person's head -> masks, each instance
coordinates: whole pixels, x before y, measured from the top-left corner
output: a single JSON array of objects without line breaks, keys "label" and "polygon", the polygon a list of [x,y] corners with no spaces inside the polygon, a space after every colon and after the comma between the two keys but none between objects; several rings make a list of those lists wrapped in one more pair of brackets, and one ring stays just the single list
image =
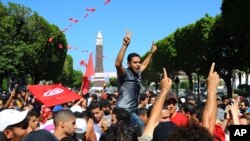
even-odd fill
[{"label": "person's head", "polygon": [[31,110],[30,110],[27,115],[26,118],[29,124],[28,131],[29,132],[36,130],[39,126],[39,122],[38,115],[35,111]]},{"label": "person's head", "polygon": [[169,92],[168,96],[164,103],[164,107],[167,107],[168,111],[169,109],[170,116],[174,115],[177,111],[177,101],[178,103],[177,95],[175,93],[171,92]]},{"label": "person's head", "polygon": [[117,107],[115,107],[112,112],[111,119],[112,124],[129,124],[130,122],[130,116],[127,110],[123,108]]},{"label": "person's head", "polygon": [[111,125],[111,117],[110,116],[107,116],[103,117],[100,123],[101,127],[101,130],[103,133],[106,132]]},{"label": "person's head", "polygon": [[169,121],[170,122],[160,122],[155,128],[153,134],[153,140],[151,141],[167,141],[165,140],[169,138],[168,137],[171,133],[173,129],[178,128],[177,125],[176,126],[173,122]]},{"label": "person's head", "polygon": [[9,141],[21,141],[21,140],[27,133],[27,129],[29,124],[27,120],[26,119],[26,115],[27,117],[28,110],[24,111],[20,111],[13,109],[5,109],[0,112],[0,132],[2,132]]},{"label": "person's head", "polygon": [[189,124],[186,126],[179,126],[178,128],[174,128],[171,133],[168,137],[168,141],[196,141],[200,140],[205,141],[213,141],[214,139],[212,135],[211,135],[207,129],[199,125],[195,124]]},{"label": "person's head", "polygon": [[149,97],[145,94],[140,94],[139,100],[139,104],[143,104],[144,106],[148,103]]},{"label": "person's head", "polygon": [[242,113],[246,113],[245,112],[249,107],[249,101],[246,99],[242,100],[239,104],[239,108]]},{"label": "person's head", "polygon": [[100,101],[99,101],[103,111],[105,115],[109,115],[111,112],[111,106],[110,108],[111,105],[109,101],[109,100],[101,98]]},{"label": "person's head", "polygon": [[114,124],[116,125],[111,125],[111,126],[107,131],[107,132],[103,134],[100,138],[100,141],[138,141],[138,139],[135,128],[131,126],[127,125],[122,125]]},{"label": "person's head", "polygon": [[229,103],[229,98],[225,95],[224,94],[221,98],[223,104],[226,105]]},{"label": "person's head", "polygon": [[58,112],[55,116],[54,118],[55,132],[56,133],[64,134],[65,136],[69,136],[74,134],[75,132],[76,124],[75,126],[76,121],[76,117],[75,117],[73,112],[72,111],[68,109],[66,109],[62,110],[58,111]]},{"label": "person's head", "polygon": [[17,95],[16,95],[18,100],[21,100],[23,98],[21,93],[19,92],[18,91]]},{"label": "person's head", "polygon": [[40,113],[40,120],[42,124],[43,122],[43,124],[48,120],[53,118],[53,114],[50,108],[49,108],[44,105],[42,105]]},{"label": "person's head", "polygon": [[141,63],[141,59],[139,54],[135,53],[130,53],[127,58],[128,65],[128,69],[129,68],[135,73],[139,73],[140,71]]},{"label": "person's head", "polygon": [[149,98],[149,104],[153,104],[152,105],[156,102],[157,96],[155,95],[151,95]]},{"label": "person's head", "polygon": [[195,94],[190,91],[187,91],[186,98],[185,96],[185,101],[188,102],[195,104],[196,104],[196,98]]},{"label": "person's head", "polygon": [[22,141],[58,141],[56,137],[50,132],[44,129],[39,129],[41,130],[38,130],[31,132],[22,139]]},{"label": "person's head", "polygon": [[98,123],[100,122],[103,117],[104,114],[101,106],[99,102],[100,101],[92,101],[90,105],[89,106],[90,111],[95,122]]},{"label": "person's head", "polygon": [[97,94],[91,94],[91,96],[90,96],[92,99],[92,101],[97,101],[98,99],[98,98]]},{"label": "person's head", "polygon": [[84,97],[83,96],[82,100],[79,105],[84,109],[88,108],[87,107],[88,99]]},{"label": "person's head", "polygon": [[239,121],[241,125],[250,125],[250,113],[245,113],[247,114],[243,114],[240,118]]},{"label": "person's head", "polygon": [[182,107],[183,113],[183,115],[184,113],[191,122],[195,117],[196,119],[197,109],[195,104],[190,102],[187,102],[183,104],[183,109]]},{"label": "person's head", "polygon": [[161,112],[161,115],[160,122],[165,122],[170,121],[170,113],[168,109],[167,108],[163,108]]},{"label": "person's head", "polygon": [[27,102],[22,108],[24,110],[32,110],[34,107],[31,103]]},{"label": "person's head", "polygon": [[116,89],[113,93],[114,97],[118,97],[119,93]]},{"label": "person's head", "polygon": [[148,116],[147,111],[148,113],[147,109],[143,108],[138,108],[136,113],[144,123],[146,125],[148,121]]}]

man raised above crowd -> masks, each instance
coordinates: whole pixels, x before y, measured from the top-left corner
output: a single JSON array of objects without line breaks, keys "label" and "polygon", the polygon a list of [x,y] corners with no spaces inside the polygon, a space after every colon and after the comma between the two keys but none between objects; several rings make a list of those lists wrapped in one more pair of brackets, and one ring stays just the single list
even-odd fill
[{"label": "man raised above crowd", "polygon": [[136,114],[135,112],[138,107],[138,99],[140,91],[141,85],[141,75],[140,75],[147,67],[150,62],[153,55],[156,52],[157,48],[155,44],[153,42],[150,53],[149,52],[146,58],[145,58],[143,62],[142,62],[139,54],[135,53],[130,53],[127,58],[127,62],[128,68],[124,68],[122,65],[123,59],[126,51],[130,43],[130,41],[132,33],[130,32],[126,32],[126,34],[123,40],[123,43],[121,48],[116,59],[115,65],[117,70],[118,82],[118,89],[119,93],[117,101],[117,106],[123,108],[125,108],[130,113],[131,119],[131,123],[132,121],[135,125],[142,126],[143,126],[143,122],[140,119]]}]

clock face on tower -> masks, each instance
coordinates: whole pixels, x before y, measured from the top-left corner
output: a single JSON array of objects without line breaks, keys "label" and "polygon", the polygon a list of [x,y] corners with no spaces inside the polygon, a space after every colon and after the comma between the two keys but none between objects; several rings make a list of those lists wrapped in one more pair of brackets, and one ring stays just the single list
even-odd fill
[{"label": "clock face on tower", "polygon": [[96,44],[99,45],[103,45],[103,41],[99,39],[100,40],[96,40]]}]

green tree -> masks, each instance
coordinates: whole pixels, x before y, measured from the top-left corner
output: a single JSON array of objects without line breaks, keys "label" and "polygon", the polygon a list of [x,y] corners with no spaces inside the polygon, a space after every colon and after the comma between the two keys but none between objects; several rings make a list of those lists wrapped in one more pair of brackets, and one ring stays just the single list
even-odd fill
[{"label": "green tree", "polygon": [[63,85],[72,86],[73,80],[73,58],[69,55],[67,55],[64,65],[63,70],[61,77],[61,81]]},{"label": "green tree", "polygon": [[[222,4],[222,17],[221,21],[222,25],[221,29],[225,32],[226,36],[225,35],[224,40],[228,42],[225,47],[228,54],[232,59],[226,62],[230,62],[232,66],[235,66],[231,69],[238,69],[246,72],[246,74],[249,74],[250,70],[250,57],[249,59],[250,51],[249,47],[250,45],[250,10],[249,12],[250,6],[250,1],[241,0],[233,1],[228,0],[224,0]],[[227,78],[228,82],[225,83],[229,86],[229,79],[229,75]],[[228,94],[231,96],[232,89],[229,89],[230,93]],[[229,73],[233,72],[231,70],[227,72]]]},{"label": "green tree", "polygon": [[[43,17],[39,16],[36,12],[32,13],[31,9],[25,7],[18,4],[10,3],[9,2],[8,7],[4,7],[1,3],[0,6],[1,10],[0,11],[1,18],[0,27],[0,53],[0,79],[4,76],[8,77],[13,74],[17,76],[25,76],[29,75],[33,78],[35,83],[37,83],[41,80],[52,80],[57,83],[59,75],[61,75],[67,51],[67,43],[65,37],[57,26],[49,24]],[[53,37],[54,39],[52,43],[47,42],[49,37]],[[64,48],[58,48],[60,43]]]},{"label": "green tree", "polygon": [[110,78],[109,79],[109,84],[114,87],[117,87],[118,86],[117,82],[117,78],[116,77],[112,77]]},{"label": "green tree", "polygon": [[227,87],[228,96],[231,97],[232,97],[232,89],[231,82],[232,74],[233,70],[237,68],[239,61],[239,55],[236,51],[235,53],[235,48],[233,48],[230,36],[226,30],[225,28],[224,21],[221,17],[218,17],[214,26],[214,28],[211,34],[210,40],[208,53],[210,54],[209,59],[210,60],[216,62],[216,70],[220,75],[225,82],[225,83]]},{"label": "green tree", "polygon": [[72,80],[72,84],[71,87],[75,87],[80,89],[82,83],[83,73],[81,71],[73,70]]},{"label": "green tree", "polygon": [[8,83],[7,78],[4,78],[2,81],[2,90],[6,90],[4,91],[8,90]]}]

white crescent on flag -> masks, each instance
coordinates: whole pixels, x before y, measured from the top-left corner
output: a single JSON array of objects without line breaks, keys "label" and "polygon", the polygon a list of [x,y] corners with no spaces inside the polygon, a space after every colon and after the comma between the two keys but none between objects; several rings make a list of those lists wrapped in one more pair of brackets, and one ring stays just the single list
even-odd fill
[{"label": "white crescent on flag", "polygon": [[63,93],[65,91],[63,89],[59,88],[54,88],[54,89],[46,91],[44,94],[44,96],[51,96]]}]

